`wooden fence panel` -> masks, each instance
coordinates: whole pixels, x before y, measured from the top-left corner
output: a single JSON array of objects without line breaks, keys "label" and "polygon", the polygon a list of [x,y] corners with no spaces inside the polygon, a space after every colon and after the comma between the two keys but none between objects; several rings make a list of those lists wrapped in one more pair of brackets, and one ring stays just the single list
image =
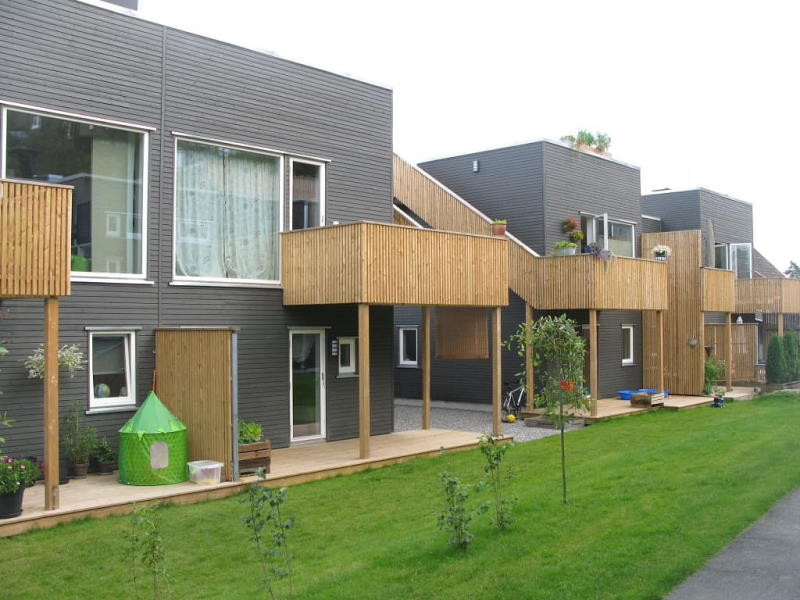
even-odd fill
[{"label": "wooden fence panel", "polygon": [[[758,348],[758,325],[753,323],[732,324],[733,346],[732,344],[733,362],[732,378],[734,382],[746,383],[750,384],[758,380],[757,372]],[[726,363],[727,329],[724,324],[706,324],[705,329],[705,344],[717,358]]]},{"label": "wooden fence panel", "polygon": [[438,307],[436,311],[436,359],[489,359],[488,333],[486,309],[481,308]]},{"label": "wooden fence panel", "polygon": [[216,329],[158,329],[155,334],[156,356],[156,393],[164,404],[188,427],[189,460],[211,459],[223,463],[223,479],[230,480],[233,475],[232,398],[232,331]]},{"label": "wooden fence panel", "polygon": [[708,312],[734,312],[736,305],[735,277],[733,271],[703,267],[702,272],[703,298],[702,310]]}]

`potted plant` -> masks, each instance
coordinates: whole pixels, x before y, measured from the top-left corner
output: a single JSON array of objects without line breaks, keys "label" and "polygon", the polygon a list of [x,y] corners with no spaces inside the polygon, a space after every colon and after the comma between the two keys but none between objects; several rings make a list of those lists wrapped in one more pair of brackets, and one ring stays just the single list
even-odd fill
[{"label": "potted plant", "polygon": [[492,231],[492,235],[497,236],[505,236],[507,227],[507,220],[501,219],[496,219],[491,223]]},{"label": "potted plant", "polygon": [[575,230],[569,233],[569,239],[577,245],[580,245],[584,238],[584,233],[580,230]]},{"label": "potted plant", "polygon": [[63,442],[64,449],[72,464],[73,477],[78,479],[87,477],[89,459],[97,445],[97,436],[96,431],[93,427],[83,426],[80,422],[80,412],[77,406],[73,406],[64,423]]},{"label": "potted plant", "polygon": [[108,440],[104,437],[97,445],[94,452],[94,456],[98,466],[99,474],[112,474],[117,466],[117,455]]},{"label": "potted plant", "polygon": [[266,473],[269,473],[271,457],[271,444],[269,440],[262,440],[263,434],[261,425],[255,422],[239,421],[239,434],[238,438],[239,446],[239,463],[240,473],[245,472],[254,472],[263,467]]},{"label": "potted plant", "polygon": [[666,245],[657,245],[652,248],[651,252],[654,257],[656,261],[666,261],[671,254],[671,248]]},{"label": "potted plant", "polygon": [[562,232],[565,233],[570,233],[578,228],[578,222],[574,217],[570,216],[562,220],[561,224]]},{"label": "potted plant", "polygon": [[7,456],[0,458],[0,518],[12,518],[20,515],[22,511],[22,502],[25,488],[34,483],[39,476],[39,470],[36,464],[27,459],[17,459]]},{"label": "potted plant", "polygon": [[714,386],[713,390],[713,394],[714,398],[711,406],[719,408],[725,406],[725,391],[723,387],[719,386]]},{"label": "potted plant", "polygon": [[558,241],[554,246],[554,250],[553,252],[554,256],[564,256],[575,255],[577,246],[576,243],[567,241]]}]

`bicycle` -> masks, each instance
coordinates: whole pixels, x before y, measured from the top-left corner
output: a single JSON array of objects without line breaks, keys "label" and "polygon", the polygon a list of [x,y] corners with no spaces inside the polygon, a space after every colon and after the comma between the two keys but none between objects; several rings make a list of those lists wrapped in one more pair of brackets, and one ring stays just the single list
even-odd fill
[{"label": "bicycle", "polygon": [[522,386],[519,386],[508,391],[505,395],[502,404],[503,419],[504,421],[509,414],[513,414],[515,418],[518,418],[525,405],[526,399],[526,395]]}]

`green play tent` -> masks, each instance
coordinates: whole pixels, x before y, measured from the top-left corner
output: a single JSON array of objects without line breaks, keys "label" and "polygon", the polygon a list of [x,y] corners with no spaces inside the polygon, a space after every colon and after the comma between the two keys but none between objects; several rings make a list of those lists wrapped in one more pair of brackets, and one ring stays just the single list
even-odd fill
[{"label": "green play tent", "polygon": [[158,485],[178,483],[187,480],[188,440],[186,426],[165,407],[152,390],[133,417],[120,429],[119,464],[119,479],[121,483],[132,485]]}]

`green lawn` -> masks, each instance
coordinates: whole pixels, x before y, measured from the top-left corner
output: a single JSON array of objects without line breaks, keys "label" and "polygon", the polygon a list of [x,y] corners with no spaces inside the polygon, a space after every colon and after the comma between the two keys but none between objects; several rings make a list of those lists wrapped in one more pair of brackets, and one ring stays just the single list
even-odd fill
[{"label": "green lawn", "polygon": [[[448,548],[445,534],[435,529],[435,514],[441,502],[437,473],[446,468],[472,480],[480,477],[482,462],[477,451],[458,453],[291,487],[288,508],[298,516],[290,541],[296,557],[296,597],[305,599],[486,598],[630,599],[660,598],[800,482],[800,396],[786,393],[716,409],[705,407],[683,412],[659,411],[595,425],[567,434],[571,505],[561,507],[558,437],[517,445],[507,456],[518,473],[513,486],[520,499],[512,532],[496,534],[485,515],[474,528],[476,539],[465,554]],[[0,541],[0,576],[3,598],[132,598],[123,549],[127,516],[81,522]],[[240,517],[243,510],[236,497],[224,500],[162,509],[174,598],[256,598],[257,571]]]}]

